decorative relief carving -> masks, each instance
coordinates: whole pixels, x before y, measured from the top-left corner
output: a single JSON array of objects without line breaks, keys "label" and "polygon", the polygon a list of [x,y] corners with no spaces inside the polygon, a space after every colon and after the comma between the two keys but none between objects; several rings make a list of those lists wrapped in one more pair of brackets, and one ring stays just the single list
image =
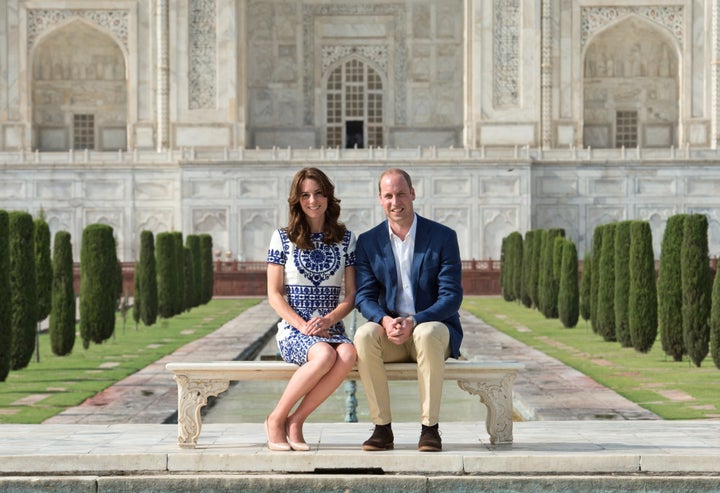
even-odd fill
[{"label": "decorative relief carving", "polygon": [[322,74],[326,73],[330,66],[340,59],[348,57],[352,55],[358,55],[370,60],[383,70],[385,76],[387,79],[388,53],[388,49],[387,45],[353,45],[349,46],[337,45],[333,46],[323,45],[321,50],[322,64]]},{"label": "decorative relief carving", "polygon": [[191,0],[188,5],[189,29],[189,66],[188,83],[189,105],[190,109],[201,109],[206,108],[211,109],[215,107],[216,85],[216,28],[215,15],[216,9],[215,0]]},{"label": "decorative relief carving", "polygon": [[581,43],[583,47],[593,34],[609,24],[614,23],[620,19],[629,15],[637,15],[648,19],[666,28],[675,38],[679,46],[683,47],[684,23],[684,7],[680,5],[668,6],[651,6],[613,7],[586,7],[581,9]]},{"label": "decorative relief carving", "polygon": [[208,396],[216,396],[229,388],[229,380],[211,380],[203,382],[196,382],[183,375],[177,375],[174,377],[178,386],[178,444],[181,446],[187,446],[191,447],[196,445],[201,429],[200,411],[207,403]]},{"label": "decorative relief carving", "polygon": [[125,10],[98,10],[70,9],[66,10],[58,9],[27,9],[27,48],[30,49],[40,34],[74,17],[78,17],[100,26],[113,33],[128,51],[129,12]]},{"label": "decorative relief carving", "polygon": [[494,75],[493,82],[493,100],[496,107],[517,105],[519,94],[519,63],[520,11],[519,0],[495,0],[493,8],[494,13],[493,34],[493,60],[494,66],[493,71]]},{"label": "decorative relief carving", "polygon": [[394,79],[395,99],[394,104],[395,124],[406,124],[406,71],[407,49],[406,44],[407,32],[406,11],[404,5],[388,4],[356,5],[348,4],[344,5],[326,4],[324,5],[304,5],[302,10],[304,67],[308,67],[304,72],[303,88],[304,94],[304,123],[309,126],[314,124],[315,93],[314,89],[318,81],[314,81],[315,73],[312,69],[315,65],[315,18],[322,16],[371,16],[392,15],[394,22],[393,32],[394,58]]},{"label": "decorative relief carving", "polygon": [[464,380],[458,380],[458,387],[473,395],[478,395],[482,403],[486,405],[488,414],[486,421],[487,430],[492,444],[509,443],[513,441],[512,433],[513,427],[512,417],[513,413],[512,400],[512,383],[515,379],[515,374],[505,376],[500,382],[487,382]]}]

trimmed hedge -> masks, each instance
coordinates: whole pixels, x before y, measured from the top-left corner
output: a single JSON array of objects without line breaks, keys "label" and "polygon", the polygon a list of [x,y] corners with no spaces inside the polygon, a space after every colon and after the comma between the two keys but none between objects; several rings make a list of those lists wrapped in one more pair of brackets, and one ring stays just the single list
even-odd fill
[{"label": "trimmed hedge", "polygon": [[70,233],[63,231],[58,231],[55,235],[53,249],[53,274],[51,296],[51,309],[49,323],[49,331],[51,350],[55,355],[62,356],[71,354],[74,346],[76,335],[76,304],[73,283],[73,259]]},{"label": "trimmed hedge", "polygon": [[583,261],[580,291],[580,316],[587,322],[591,317],[591,306],[592,300],[591,295],[592,275],[593,277],[592,268],[592,255],[590,251],[586,251]]},{"label": "trimmed hedge", "polygon": [[177,283],[175,275],[177,271],[175,263],[175,242],[172,233],[168,232],[158,233],[156,240],[156,246],[155,253],[156,257],[157,275],[158,301],[158,316],[164,318],[170,318],[175,315],[176,295],[175,284]]},{"label": "trimmed hedge", "polygon": [[144,325],[151,326],[155,324],[158,314],[158,284],[155,251],[154,236],[151,231],[145,230],[141,232],[140,257],[135,270],[134,285],[135,290],[133,310],[133,317],[136,322],[142,321]]},{"label": "trimmed hedge", "polygon": [[558,312],[559,318],[564,327],[571,328],[576,326],[579,318],[579,300],[578,277],[578,259],[576,245],[570,240],[562,238],[557,238],[555,242],[561,244],[561,261],[558,296]]},{"label": "trimmed hedge", "polygon": [[50,236],[50,229],[48,223],[42,218],[34,220],[35,236],[36,291],[37,293],[37,323],[45,320],[50,314],[52,302],[52,287],[53,277]]},{"label": "trimmed hedge", "polygon": [[28,213],[21,211],[12,211],[9,216],[10,260],[10,288],[11,310],[11,370],[18,370],[24,368],[29,364],[35,348],[37,315],[37,302],[34,237],[35,228],[32,216]]},{"label": "trimmed hedge", "polygon": [[5,381],[10,371],[11,365],[11,351],[12,341],[11,318],[10,266],[9,231],[9,214],[5,211],[0,209],[0,381]]},{"label": "trimmed hedge", "polygon": [[683,303],[681,253],[683,241],[685,214],[677,214],[668,218],[662,241],[658,272],[658,322],[663,352],[677,361],[681,361],[686,351],[683,334],[682,307]]},{"label": "trimmed hedge", "polygon": [[652,242],[652,235],[649,223],[635,220],[630,223],[630,248],[629,269],[630,277],[628,315],[628,322],[632,343],[635,350],[642,353],[647,353],[652,347],[657,335],[657,294],[655,280],[655,269]]},{"label": "trimmed hedge", "polygon": [[710,332],[709,349],[715,366],[720,369],[720,276],[716,270],[713,284],[711,305],[710,328]]},{"label": "trimmed hedge", "polygon": [[201,282],[202,288],[201,303],[206,304],[212,300],[214,288],[214,276],[213,253],[213,247],[212,236],[208,234],[199,234],[200,242],[201,270]]},{"label": "trimmed hedge", "polygon": [[83,341],[83,346],[86,350],[91,342],[100,344],[111,337],[114,333],[118,295],[118,275],[119,267],[113,230],[109,225],[96,223],[89,225],[83,230],[81,246],[80,263],[80,334]]},{"label": "trimmed hedge", "polygon": [[698,368],[709,352],[709,325],[712,282],[710,274],[707,233],[708,229],[707,217],[702,214],[688,214],[684,221],[683,240],[681,251],[681,271],[683,300],[682,309],[683,333],[685,346],[690,359]]},{"label": "trimmed hedge", "polygon": [[534,249],[535,243],[534,239],[536,232],[532,230],[530,230],[525,233],[525,240],[523,246],[522,274],[523,280],[522,284],[521,301],[523,305],[529,308],[532,307],[532,268],[534,253]]},{"label": "trimmed hedge", "polygon": [[615,317],[614,298],[615,284],[614,263],[615,233],[616,223],[609,223],[603,228],[598,275],[597,309],[596,316],[596,330],[598,334],[602,336],[605,341],[616,341],[615,328]]},{"label": "trimmed hedge", "polygon": [[592,255],[592,269],[593,275],[591,279],[590,316],[591,325],[593,332],[598,333],[597,319],[598,303],[598,295],[600,266],[602,246],[602,236],[604,228],[604,225],[599,225],[594,229]]},{"label": "trimmed hedge", "polygon": [[632,340],[630,334],[628,318],[630,274],[629,269],[630,243],[630,221],[620,221],[615,227],[614,264],[615,283],[614,290],[615,332],[615,337],[622,347],[632,347]]}]

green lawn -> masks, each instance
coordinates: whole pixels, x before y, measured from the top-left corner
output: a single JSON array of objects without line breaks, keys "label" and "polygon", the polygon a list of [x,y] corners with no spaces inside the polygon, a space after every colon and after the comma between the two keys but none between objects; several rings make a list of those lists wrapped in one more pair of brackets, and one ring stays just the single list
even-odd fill
[{"label": "green lawn", "polygon": [[93,344],[86,350],[82,348],[82,340],[77,336],[73,353],[62,358],[51,354],[48,334],[40,335],[40,361],[36,362],[35,354],[28,367],[18,371],[11,371],[5,382],[0,382],[0,423],[14,423],[37,424],[69,407],[77,405],[118,381],[130,375],[188,343],[212,332],[250,307],[258,303],[259,299],[222,299],[216,300],[170,319],[163,319],[151,327],[141,325],[136,329],[130,313],[124,329],[122,319],[118,313],[114,337],[99,345]]},{"label": "green lawn", "polygon": [[617,342],[606,342],[590,328],[590,324],[581,319],[576,328],[567,329],[556,319],[547,319],[538,311],[514,302],[507,302],[499,297],[475,297],[467,296],[462,307],[506,334],[559,360],[651,411],[666,419],[720,419],[720,370],[714,365],[710,355],[704,360],[701,368],[689,365],[687,361],[677,362],[664,355],[659,337],[648,354],[637,353],[633,348],[622,348]]}]

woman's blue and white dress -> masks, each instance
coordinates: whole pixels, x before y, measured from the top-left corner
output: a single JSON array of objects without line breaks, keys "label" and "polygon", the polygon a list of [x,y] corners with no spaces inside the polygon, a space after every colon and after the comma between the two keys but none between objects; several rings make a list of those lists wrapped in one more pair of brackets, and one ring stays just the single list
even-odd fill
[{"label": "woman's blue and white dress", "polygon": [[[324,316],[337,307],[344,284],[345,267],[355,265],[355,248],[356,238],[352,232],[347,231],[342,241],[334,244],[323,243],[323,233],[315,233],[310,236],[314,247],[311,251],[300,249],[290,241],[284,228],[273,232],[268,251],[267,262],[284,266],[284,281],[287,300],[291,308],[304,319],[308,320],[315,316]],[[342,320],[329,328],[329,338],[305,335],[282,319],[278,324],[278,331],[276,337],[281,356],[287,362],[303,365],[307,360],[307,355],[311,346],[319,341],[334,344],[353,342],[346,336]]]}]

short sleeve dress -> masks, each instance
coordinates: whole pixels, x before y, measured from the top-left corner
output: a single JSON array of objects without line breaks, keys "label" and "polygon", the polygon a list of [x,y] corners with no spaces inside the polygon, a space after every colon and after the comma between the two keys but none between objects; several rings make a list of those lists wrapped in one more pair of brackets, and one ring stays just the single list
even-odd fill
[{"label": "short sleeve dress", "polygon": [[[311,239],[314,247],[311,251],[299,248],[289,240],[287,233],[283,228],[273,232],[268,251],[267,262],[284,266],[284,280],[286,296],[289,304],[303,319],[308,320],[315,316],[323,316],[335,309],[339,302],[342,289],[344,285],[345,267],[355,265],[355,248],[356,238],[352,232],[347,231],[342,241],[334,244],[323,243],[323,233],[312,234]],[[284,361],[301,365],[307,362],[307,355],[311,346],[318,342],[327,342],[332,344],[353,343],[346,335],[342,320],[329,329],[329,337],[308,336],[302,333],[286,321],[282,319],[278,324],[277,340],[280,353]]]}]

